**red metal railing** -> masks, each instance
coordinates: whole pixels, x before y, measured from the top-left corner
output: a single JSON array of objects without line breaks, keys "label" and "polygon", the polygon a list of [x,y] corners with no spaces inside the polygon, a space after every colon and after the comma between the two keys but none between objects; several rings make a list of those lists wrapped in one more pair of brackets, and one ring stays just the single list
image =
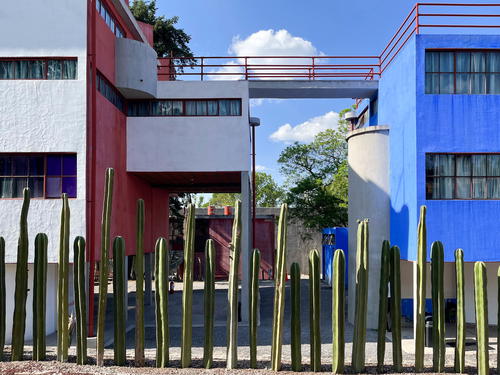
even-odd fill
[{"label": "red metal railing", "polygon": [[[193,63],[186,63],[187,59],[173,58],[165,58],[159,59],[158,76],[160,80],[174,79],[179,76],[198,76],[201,80],[208,79],[308,79],[308,80],[349,78],[371,80],[379,78],[396,57],[413,35],[436,29],[500,29],[500,14],[490,13],[494,9],[498,9],[500,13],[500,3],[489,4],[459,3],[417,3],[410,12],[379,56],[276,56],[196,57],[192,59]],[[467,23],[462,20],[474,19],[473,23]]]}]

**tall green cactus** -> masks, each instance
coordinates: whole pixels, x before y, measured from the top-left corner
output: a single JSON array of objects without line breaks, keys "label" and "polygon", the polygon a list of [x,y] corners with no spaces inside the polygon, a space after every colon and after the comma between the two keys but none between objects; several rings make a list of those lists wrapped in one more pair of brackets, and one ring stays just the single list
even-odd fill
[{"label": "tall green cactus", "polygon": [[311,370],[315,372],[321,371],[321,354],[320,313],[320,295],[321,291],[320,286],[320,274],[319,255],[318,250],[314,249],[309,252],[309,275],[310,297],[309,299],[310,303],[310,352]]},{"label": "tall green cactus", "polygon": [[427,246],[426,213],[426,206],[421,206],[420,211],[420,217],[418,225],[417,254],[416,286],[417,288],[416,292],[415,343],[415,372],[422,372],[424,368],[424,356],[425,334],[425,312],[426,290],[426,276]]},{"label": "tall green cactus", "polygon": [[205,271],[204,294],[204,330],[205,328],[204,341],[203,366],[207,369],[212,367],[213,361],[214,322],[215,304],[215,259],[216,255],[215,250],[215,242],[211,239],[206,240],[205,253]]},{"label": "tall green cactus", "polygon": [[157,260],[155,277],[156,293],[158,297],[157,302],[157,311],[159,314],[159,319],[157,319],[157,333],[159,329],[159,335],[160,340],[157,347],[157,367],[163,368],[168,366],[169,360],[169,337],[168,314],[168,293],[169,257],[169,253],[166,239],[162,237],[157,239],[155,250],[157,254]]},{"label": "tall green cactus", "polygon": [[192,305],[193,283],[194,244],[195,242],[195,207],[193,204],[189,204],[187,208],[186,216],[184,220],[184,265],[183,284],[182,307],[182,325],[181,348],[181,367],[185,368],[190,366],[191,362],[192,334]]},{"label": "tall green cactus", "polygon": [[384,366],[386,333],[387,325],[388,301],[389,276],[390,266],[390,241],[384,240],[382,244],[381,257],[380,282],[379,285],[379,301],[378,324],[377,354],[377,367],[378,371],[382,371]]},{"label": "tall green cactus", "polygon": [[283,334],[283,325],[285,305],[285,290],[286,268],[286,252],[287,230],[287,220],[288,208],[287,204],[282,204],[278,224],[278,233],[275,270],[275,290],[274,299],[273,322],[272,344],[271,353],[271,367],[273,371],[278,371],[281,366],[281,358]]},{"label": "tall green cactus", "polygon": [[487,289],[487,284],[486,267],[484,262],[476,262],[474,266],[474,290],[475,300],[476,322],[476,332],[477,350],[476,354],[477,360],[477,375],[485,375],[489,374],[488,330],[488,312]]},{"label": "tall green cactus", "polygon": [[84,365],[87,361],[87,319],[86,296],[86,292],[85,273],[86,269],[85,256],[85,240],[82,236],[77,236],[74,241],[74,287],[75,303],[76,317],[77,339],[76,347],[77,359],[77,364]]},{"label": "tall green cactus", "polygon": [[455,262],[456,284],[457,310],[456,340],[454,367],[456,373],[464,373],[465,369],[465,340],[466,336],[465,303],[464,276],[464,253],[462,249],[455,249]]},{"label": "tall green cactus", "polygon": [[126,361],[126,345],[125,341],[126,333],[126,291],[125,268],[125,242],[123,238],[119,236],[114,238],[113,245],[113,291],[114,313],[114,360],[116,365],[123,366]]},{"label": "tall green cactus", "polygon": [[366,325],[367,309],[368,272],[369,268],[368,259],[368,242],[369,238],[368,233],[368,221],[366,219],[358,223],[357,242],[356,267],[355,310],[355,315],[353,339],[352,362],[352,367],[355,372],[359,372],[363,371],[365,364]]},{"label": "tall green cactus", "polygon": [[162,319],[161,314],[160,291],[160,283],[159,270],[160,266],[159,249],[160,244],[158,239],[155,246],[154,278],[155,282],[155,317],[156,339],[156,367],[161,367],[162,359]]},{"label": "tall green cactus", "polygon": [[301,327],[300,304],[300,287],[301,277],[299,264],[294,262],[291,266],[290,272],[291,278],[291,350],[291,363],[293,371],[301,371],[302,367],[301,344]]},{"label": "tall green cactus", "polygon": [[135,265],[136,285],[135,306],[136,304],[135,325],[135,362],[137,366],[144,366],[145,359],[144,354],[144,348],[145,344],[144,333],[145,328],[144,323],[144,220],[145,214],[144,199],[138,199],[137,202],[136,225],[136,244]]},{"label": "tall green cactus", "polygon": [[[250,355],[250,368],[257,368],[257,330],[259,315],[259,282],[260,260],[260,252],[258,249],[254,249],[252,253],[250,267],[250,274],[249,315],[249,333]],[[293,353],[292,355],[292,364],[293,362]],[[293,310],[292,315],[293,317]],[[292,346],[293,348],[293,341]]]},{"label": "tall green cactus", "polygon": [[226,365],[227,369],[234,369],[237,365],[237,349],[238,345],[237,341],[238,337],[237,331],[238,327],[238,281],[239,261],[241,249],[241,201],[237,200],[235,204],[235,211],[232,232],[232,238],[230,246],[230,270],[229,275],[228,298],[227,331],[227,356]]},{"label": "tall green cactus", "polygon": [[398,246],[392,246],[390,254],[390,281],[391,303],[392,339],[393,365],[395,372],[402,372],[402,348],[401,325],[401,286],[400,263],[400,250]]},{"label": "tall green cactus", "polygon": [[[500,266],[497,271],[497,289],[498,287],[497,296],[497,306],[500,306]],[[498,343],[500,343],[500,308],[498,308],[497,311],[497,343]],[[497,345],[497,373],[499,373],[500,367],[500,363],[498,362],[500,359],[500,345],[498,344]]]},{"label": "tall green cactus", "polygon": [[5,273],[5,241],[3,237],[0,237],[0,360],[2,360],[4,351],[5,344],[6,324],[6,296]]},{"label": "tall green cactus", "polygon": [[110,233],[114,176],[114,170],[111,168],[106,169],[104,193],[103,208],[101,226],[101,252],[100,257],[99,280],[98,318],[97,321],[97,357],[96,362],[98,366],[103,366],[104,360],[105,321],[106,315],[106,307],[108,287],[108,263],[110,243]]},{"label": "tall green cactus", "polygon": [[431,250],[431,267],[433,320],[433,370],[438,373],[443,372],[445,363],[445,325],[444,321],[445,317],[444,304],[444,249],[442,244],[439,240],[432,243]]},{"label": "tall green cactus", "polygon": [[68,292],[69,284],[68,276],[69,264],[69,246],[70,224],[70,212],[67,193],[62,193],[62,204],[60,230],[59,254],[58,267],[58,295],[57,302],[58,306],[57,313],[58,324],[57,337],[57,360],[65,363],[68,359],[69,339],[69,313],[68,302],[69,296]]},{"label": "tall green cactus", "polygon": [[33,280],[33,351],[32,356],[33,360],[38,361],[44,360],[46,356],[45,323],[46,323],[46,295],[47,273],[47,254],[48,238],[45,233],[38,233],[35,239],[34,277]]},{"label": "tall green cactus", "polygon": [[30,192],[29,188],[24,188],[23,193],[23,201],[20,219],[20,231],[18,243],[15,284],[15,294],[11,351],[11,357],[12,361],[18,361],[23,359],[24,341],[26,318],[26,304],[28,288],[28,253],[29,249],[28,230],[28,226],[27,219],[30,201]]},{"label": "tall green cactus", "polygon": [[332,296],[332,341],[333,345],[332,362],[332,372],[335,374],[344,374],[345,350],[345,272],[346,264],[344,250],[338,249],[334,252],[333,265]]}]

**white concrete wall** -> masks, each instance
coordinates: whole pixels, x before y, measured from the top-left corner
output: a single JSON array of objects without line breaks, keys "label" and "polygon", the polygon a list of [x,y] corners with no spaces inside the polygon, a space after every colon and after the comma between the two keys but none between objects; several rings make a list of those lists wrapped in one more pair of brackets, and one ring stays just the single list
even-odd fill
[{"label": "white concrete wall", "polygon": [[[359,129],[351,133],[348,138],[349,190],[349,206],[348,211],[349,229],[349,250],[348,255],[349,259],[348,294],[348,318],[351,323],[354,319],[356,268],[356,245],[357,219],[369,218],[369,270],[368,293],[368,306],[378,306],[381,248],[383,240],[390,239],[390,221],[389,178],[388,172],[389,162],[389,132],[387,127],[377,126]],[[378,320],[378,308],[369,308],[367,316],[367,328],[372,329],[377,328]]]},{"label": "white concrete wall", "polygon": [[[21,153],[72,152],[77,153],[77,199],[70,199],[71,217],[71,238],[85,233],[86,89],[87,2],[83,1],[71,2],[64,0],[45,1],[28,0],[4,2],[0,10],[0,34],[5,36],[0,44],[0,57],[78,57],[78,74],[76,80],[57,80],[53,81],[31,80],[0,80],[0,153]],[[46,232],[49,238],[48,260],[50,264],[57,262],[57,254],[61,200],[32,199],[28,218],[30,242],[29,263],[34,261],[34,238],[38,232]],[[15,263],[17,256],[17,241],[19,230],[19,217],[22,201],[17,199],[0,200],[0,234],[6,239],[6,263]],[[49,265],[47,283],[47,332],[55,331],[56,265]],[[7,308],[7,334],[10,335],[13,304],[15,265],[7,265],[7,289],[9,301]],[[31,290],[27,306],[26,339],[31,338]],[[32,266],[30,265],[30,290],[32,287]]]},{"label": "white concrete wall", "polygon": [[158,98],[170,99],[181,98],[189,99],[200,98],[242,98],[242,116],[187,117],[127,117],[127,170],[135,172],[163,172],[248,171],[250,167],[250,133],[248,109],[248,83],[243,81],[208,82],[180,81],[172,82],[158,82]]}]

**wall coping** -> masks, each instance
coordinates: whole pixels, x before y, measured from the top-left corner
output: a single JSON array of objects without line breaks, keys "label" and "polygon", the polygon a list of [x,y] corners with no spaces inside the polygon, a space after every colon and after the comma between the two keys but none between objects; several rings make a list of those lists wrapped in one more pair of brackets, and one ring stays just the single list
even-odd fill
[{"label": "wall coping", "polygon": [[382,133],[386,132],[388,133],[390,129],[388,125],[378,125],[374,126],[369,126],[357,129],[354,130],[349,132],[346,138],[346,140],[348,140],[353,137],[364,134],[369,133],[378,133],[378,132]]}]

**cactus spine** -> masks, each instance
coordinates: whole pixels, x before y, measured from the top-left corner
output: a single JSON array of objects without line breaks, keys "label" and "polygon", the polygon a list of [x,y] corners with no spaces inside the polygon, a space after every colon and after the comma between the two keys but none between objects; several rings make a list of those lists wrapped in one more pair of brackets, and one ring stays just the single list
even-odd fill
[{"label": "cactus spine", "polygon": [[426,266],[427,252],[426,247],[427,242],[426,219],[426,206],[421,206],[420,211],[420,217],[418,225],[417,258],[416,271],[417,276],[416,284],[417,288],[416,295],[415,340],[415,372],[422,372],[424,367],[425,321],[425,310],[426,288]]},{"label": "cactus spine", "polygon": [[27,218],[30,201],[30,192],[29,188],[24,188],[23,193],[23,201],[20,220],[20,233],[18,243],[18,247],[15,284],[15,297],[13,321],[12,336],[11,355],[12,361],[17,361],[22,360],[24,348],[24,341],[26,313],[26,304],[28,285],[28,252],[29,247]]},{"label": "cactus spine", "polygon": [[102,366],[104,362],[104,343],[106,307],[108,286],[108,264],[110,241],[110,231],[113,191],[114,175],[114,171],[111,167],[106,170],[105,181],[104,196],[101,229],[101,247],[99,277],[99,293],[98,308],[97,331],[97,358],[96,362],[98,366]]},{"label": "cactus spine", "polygon": [[241,248],[241,201],[237,200],[235,204],[235,213],[232,230],[232,240],[230,246],[230,271],[229,276],[228,299],[227,330],[227,356],[226,365],[227,369],[234,369],[237,365],[237,341],[238,337],[237,333],[238,323],[238,280],[239,260]]},{"label": "cactus spine", "polygon": [[120,366],[124,365],[126,361],[126,348],[125,344],[126,326],[126,311],[125,307],[126,301],[125,261],[125,242],[123,238],[118,236],[114,238],[113,245],[113,291],[114,313],[114,360],[117,365]]},{"label": "cactus spine", "polygon": [[366,321],[367,312],[368,268],[368,220],[359,221],[357,234],[356,275],[355,315],[353,339],[352,366],[355,372],[362,372],[365,366]]},{"label": "cactus spine", "polygon": [[445,333],[444,320],[445,316],[444,311],[444,256],[444,251],[442,243],[439,241],[435,241],[431,247],[431,266],[433,319],[433,370],[438,373],[443,372],[444,368],[445,354]]},{"label": "cactus spine", "polygon": [[273,371],[278,371],[281,366],[282,338],[283,338],[283,324],[285,304],[285,289],[286,267],[286,251],[287,229],[287,218],[288,208],[286,204],[282,204],[280,214],[278,225],[278,233],[276,259],[275,270],[275,290],[274,299],[273,324],[271,362],[271,367]]},{"label": "cactus spine", "polygon": [[344,329],[345,325],[344,321],[345,317],[345,255],[343,250],[339,249],[334,252],[333,264],[332,299],[332,336],[333,340],[332,367],[332,372],[335,374],[340,374],[344,373],[345,339]]},{"label": "cactus spine", "polygon": [[166,238],[159,238],[156,243],[156,251],[158,255],[157,272],[155,281],[156,283],[156,291],[158,298],[159,306],[156,307],[160,317],[159,322],[159,327],[157,324],[157,333],[160,328],[160,344],[157,348],[157,367],[163,368],[168,366],[169,360],[169,337],[168,314],[168,286],[169,264],[169,255]]},{"label": "cactus spine", "polygon": [[487,290],[487,284],[486,267],[483,262],[476,262],[474,266],[474,290],[475,300],[476,322],[476,329],[477,351],[476,355],[477,359],[477,371],[478,375],[485,375],[489,374],[489,363],[488,340],[488,313]]},{"label": "cactus spine", "polygon": [[136,305],[135,328],[135,361],[137,366],[144,366],[144,303],[144,233],[144,201],[138,198],[137,203],[136,232],[136,247],[135,264],[136,286],[136,290],[135,301]]},{"label": "cactus spine", "polygon": [[58,268],[58,295],[57,302],[58,306],[57,317],[58,321],[57,334],[57,359],[62,362],[66,362],[68,359],[69,337],[69,323],[68,300],[68,283],[69,253],[70,212],[67,193],[62,193],[62,205],[60,231],[59,253]]},{"label": "cactus spine", "polygon": [[391,302],[392,337],[393,365],[396,372],[402,372],[402,352],[401,329],[401,287],[400,264],[400,250],[398,246],[392,246],[390,254],[390,280]]},{"label": "cactus spine", "polygon": [[301,371],[302,367],[301,348],[301,337],[300,294],[300,280],[301,282],[300,268],[299,264],[294,262],[291,266],[290,275],[291,273],[291,353],[292,371]]},{"label": "cactus spine", "polygon": [[379,302],[378,325],[377,354],[377,368],[379,372],[383,370],[385,354],[385,339],[387,324],[388,302],[388,289],[389,281],[390,259],[390,241],[384,240],[382,244],[381,257],[380,283],[379,286]]},{"label": "cactus spine", "polygon": [[[250,292],[249,299],[250,297],[249,306],[249,332],[250,354],[250,368],[257,368],[257,331],[259,307],[259,281],[260,259],[260,252],[258,249],[254,249],[252,253],[250,268]],[[293,319],[293,309],[292,311],[292,321]],[[293,353],[292,355],[292,363],[293,361]],[[292,342],[292,349],[293,347],[293,340]]]},{"label": "cactus spine", "polygon": [[204,326],[205,330],[204,341],[203,367],[208,369],[212,367],[213,359],[213,349],[214,327],[215,294],[215,245],[213,239],[206,240],[205,253],[205,271],[204,294]]},{"label": "cactus spine", "polygon": [[33,280],[33,355],[33,360],[38,361],[44,360],[46,356],[45,325],[46,319],[46,290],[47,268],[47,252],[48,238],[45,233],[38,233],[35,239],[34,277]]},{"label": "cactus spine", "polygon": [[454,368],[456,373],[464,373],[465,367],[465,340],[466,336],[465,327],[465,310],[464,271],[464,263],[463,256],[464,254],[462,249],[456,249],[455,254],[456,287],[457,307],[457,319],[456,334],[455,357]]},{"label": "cactus spine", "polygon": [[321,347],[320,324],[320,276],[319,255],[318,250],[314,249],[310,251],[309,258],[309,266],[310,304],[310,346],[311,370],[315,372],[321,371]]},{"label": "cactus spine", "polygon": [[5,274],[5,241],[3,237],[0,237],[0,360],[2,360],[4,351],[5,343],[6,321],[6,297]]},{"label": "cactus spine", "polygon": [[77,337],[77,363],[81,365],[85,364],[87,360],[87,319],[86,296],[85,269],[86,265],[85,260],[85,239],[79,235],[74,241],[74,283],[75,305],[76,315]]},{"label": "cactus spine", "polygon": [[194,244],[195,238],[195,207],[193,204],[189,204],[184,222],[184,265],[183,284],[182,307],[182,325],[181,348],[181,367],[185,368],[190,366],[191,362],[192,334],[192,305],[193,283]]}]

